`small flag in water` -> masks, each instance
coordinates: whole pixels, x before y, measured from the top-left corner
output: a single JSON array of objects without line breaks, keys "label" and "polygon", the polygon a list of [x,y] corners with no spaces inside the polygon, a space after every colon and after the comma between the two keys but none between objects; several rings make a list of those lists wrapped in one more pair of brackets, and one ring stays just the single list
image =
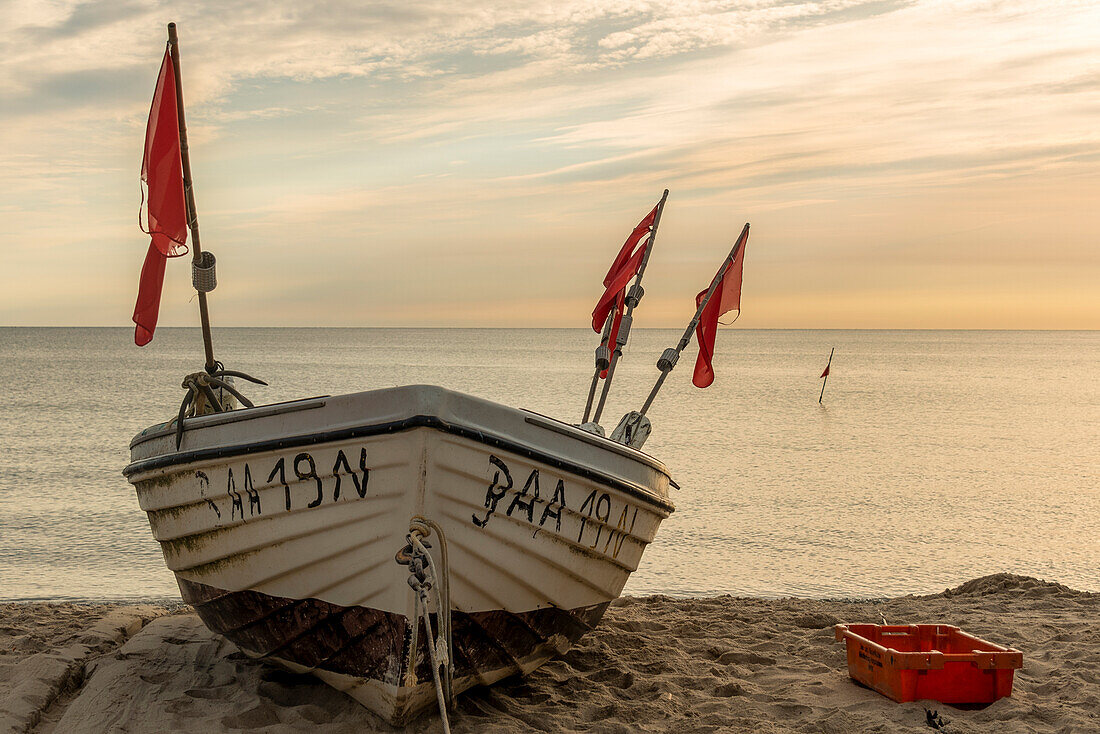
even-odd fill
[{"label": "small flag in water", "polygon": [[819,378],[824,380],[822,386],[821,392],[819,396],[819,405],[822,401],[825,387],[827,383],[827,378],[830,373],[831,361],[836,348],[834,346],[830,352],[829,359],[825,368]]},{"label": "small flag in water", "polygon": [[184,195],[176,89],[174,69],[170,53],[166,49],[153,98],[147,127],[141,177],[147,188],[145,222],[138,221],[143,231],[151,235],[151,240],[141,273],[138,295],[132,319],[135,324],[135,343],[140,347],[151,341],[157,323],[166,259],[187,254],[187,222]]},{"label": "small flag in water", "polygon": [[[615,344],[625,307],[626,290],[630,280],[636,275],[643,261],[650,231],[660,205],[658,204],[641,220],[628,237],[605,276],[603,282],[605,290],[592,313],[592,328],[596,333],[600,333],[610,313],[614,310],[614,317],[608,343],[613,349]],[[606,370],[599,376],[606,377]]]},{"label": "small flag in water", "polygon": [[[714,377],[712,363],[718,320],[721,315],[733,310],[740,312],[740,299],[742,283],[744,256],[747,243],[748,231],[747,226],[739,239],[737,252],[721,274],[721,281],[703,310],[695,333],[699,343],[699,350],[692,381],[696,387],[705,388],[713,383]],[[705,299],[707,289],[696,295],[696,307]]]}]

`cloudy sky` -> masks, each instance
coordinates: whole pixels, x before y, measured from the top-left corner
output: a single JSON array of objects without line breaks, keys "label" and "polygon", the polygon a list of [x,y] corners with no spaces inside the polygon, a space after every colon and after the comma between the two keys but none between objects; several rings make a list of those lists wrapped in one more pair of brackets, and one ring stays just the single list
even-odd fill
[{"label": "cloudy sky", "polygon": [[[702,0],[313,2],[270,0],[171,3],[0,0],[0,325],[128,325],[147,239],[137,227],[142,136],[169,21],[179,24],[192,159],[203,245],[219,257],[219,289],[210,296],[214,325],[467,326],[583,326],[600,292],[600,279],[624,237],[668,187],[671,191],[636,320],[639,326],[681,326],[745,221],[750,221],[741,327],[1100,328],[1100,3],[1039,0]],[[187,259],[169,262],[161,325],[196,324]]]}]

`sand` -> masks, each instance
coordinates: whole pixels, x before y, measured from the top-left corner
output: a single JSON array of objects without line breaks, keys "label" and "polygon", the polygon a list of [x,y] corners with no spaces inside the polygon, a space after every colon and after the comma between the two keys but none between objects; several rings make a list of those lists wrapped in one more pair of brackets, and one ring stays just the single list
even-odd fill
[{"label": "sand", "polygon": [[[597,732],[929,732],[925,708],[936,709],[947,722],[946,732],[1100,732],[1100,596],[1029,578],[1001,574],[978,579],[937,595],[874,601],[828,601],[795,599],[626,597],[615,602],[599,627],[567,654],[530,675],[462,695],[450,721],[454,732],[592,731]],[[442,724],[432,711],[402,730],[389,727],[350,699],[307,676],[293,675],[247,658],[231,644],[209,633],[193,613],[179,605],[88,605],[64,604],[0,604],[0,732],[334,732],[440,732]],[[1024,651],[1024,669],[1017,671],[1013,696],[976,711],[930,702],[897,704],[849,680],[843,644],[835,641],[832,626],[838,622],[878,622],[883,616],[892,623],[936,622],[954,624],[977,636]]]}]

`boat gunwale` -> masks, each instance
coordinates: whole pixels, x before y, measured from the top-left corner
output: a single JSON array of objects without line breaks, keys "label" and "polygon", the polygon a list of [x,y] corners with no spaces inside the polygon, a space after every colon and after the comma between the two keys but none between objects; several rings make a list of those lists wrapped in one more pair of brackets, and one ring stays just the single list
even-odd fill
[{"label": "boat gunwale", "polygon": [[[327,395],[310,397],[203,415],[185,418],[185,431],[193,431],[248,420],[325,407],[325,400],[333,396]],[[129,447],[131,451],[137,446],[152,440],[176,433],[175,419],[167,422],[152,425],[143,430],[132,438]]]},{"label": "boat gunwale", "polygon": [[[566,460],[539,449],[477,429],[449,422],[435,415],[416,415],[401,420],[368,424],[330,431],[323,431],[255,442],[169,453],[132,462],[123,469],[122,474],[128,479],[137,474],[178,465],[326,443],[377,435],[389,435],[419,428],[430,428],[512,452],[613,488],[671,514],[676,509],[670,500],[663,498],[644,487],[613,475]],[[672,481],[668,469],[657,460],[641,452],[633,451],[631,455],[623,456],[659,471]],[[591,441],[593,446],[602,450],[619,453],[610,448]],[[561,433],[580,442],[581,437]]]}]

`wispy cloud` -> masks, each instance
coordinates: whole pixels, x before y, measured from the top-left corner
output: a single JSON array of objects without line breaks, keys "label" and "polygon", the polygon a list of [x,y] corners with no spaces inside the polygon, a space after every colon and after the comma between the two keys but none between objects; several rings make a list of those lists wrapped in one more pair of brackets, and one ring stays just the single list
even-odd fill
[{"label": "wispy cloud", "polygon": [[[1095,53],[1100,7],[1088,1],[694,0],[687,2],[565,0],[545,4],[419,2],[196,2],[179,6],[171,19],[157,3],[12,0],[0,7],[0,196],[4,221],[0,244],[28,269],[0,281],[11,294],[105,304],[80,312],[99,324],[126,321],[131,294],[62,287],[33,253],[66,247],[76,229],[89,258],[129,256],[140,266],[141,238],[133,228],[141,137],[167,20],[179,22],[203,239],[255,254],[255,272],[290,289],[294,254],[306,250],[352,271],[384,264],[396,272],[407,259],[450,299],[471,299],[462,321],[512,317],[520,311],[492,304],[535,298],[563,326],[584,320],[574,309],[593,294],[589,277],[664,186],[674,189],[652,287],[692,293],[699,265],[717,257],[740,220],[760,218],[753,237],[771,241],[756,281],[775,318],[746,313],[745,323],[796,325],[790,308],[775,306],[786,275],[809,261],[821,276],[878,294],[883,277],[901,292],[915,292],[906,242],[942,238],[942,257],[963,263],[975,280],[991,238],[1002,244],[997,256],[1033,269],[1041,257],[1100,271],[1085,243],[1100,235],[1100,218],[1092,211],[1100,175],[1100,80]],[[320,321],[355,291],[354,277],[332,279],[320,265],[300,275],[317,284],[315,305],[249,291],[265,305],[249,311],[275,323]],[[371,288],[379,300],[408,304],[408,286],[381,278]],[[876,266],[855,280],[835,262],[870,257]],[[674,323],[680,316],[652,305],[655,323]],[[1100,303],[1086,299],[1086,317],[1100,326]],[[35,311],[20,307],[20,322],[36,323]],[[947,298],[958,282],[941,277],[943,298]],[[854,306],[835,318],[858,322]],[[1035,232],[1056,232],[1036,248]]]}]

